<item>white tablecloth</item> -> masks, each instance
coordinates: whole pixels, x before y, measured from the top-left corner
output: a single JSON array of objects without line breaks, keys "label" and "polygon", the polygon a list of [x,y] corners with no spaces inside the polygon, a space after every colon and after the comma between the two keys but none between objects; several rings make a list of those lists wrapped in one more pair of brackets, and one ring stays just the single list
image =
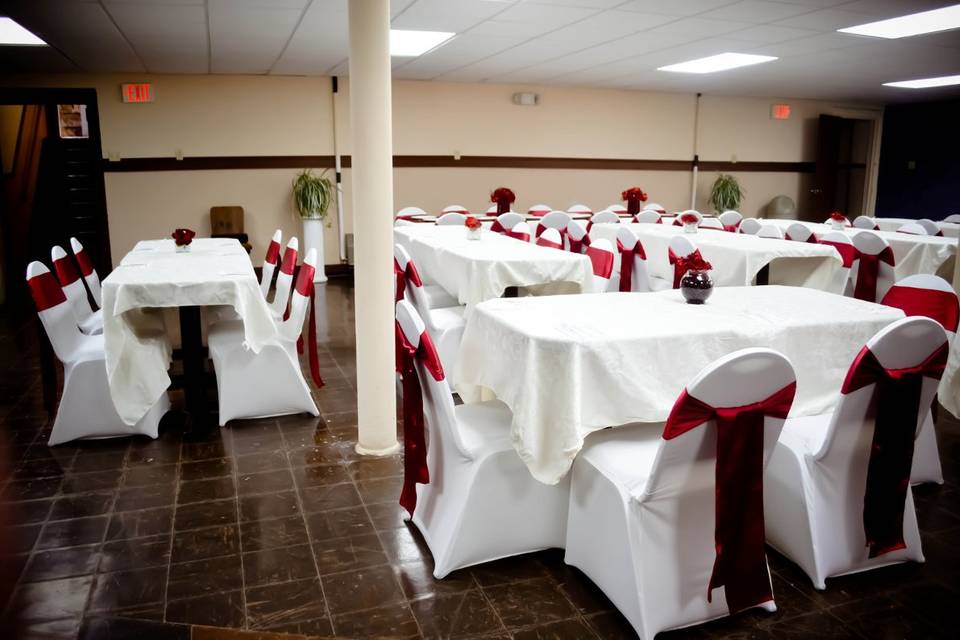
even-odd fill
[{"label": "white tablecloth", "polygon": [[276,337],[276,328],[261,292],[249,257],[238,241],[230,239],[195,239],[187,253],[177,253],[173,240],[140,241],[123,259],[118,267],[103,281],[102,290],[106,363],[111,395],[119,415],[128,424],[135,424],[161,396],[170,384],[168,372],[172,347],[159,308],[185,306],[228,305],[234,308],[243,321],[247,346],[256,352]]},{"label": "white tablecloth", "polygon": [[[945,278],[952,281],[952,266],[945,263],[957,253],[957,238],[915,235],[881,230],[875,232],[889,243],[893,251],[896,263],[895,276],[897,280],[908,276],[922,273],[935,274],[943,268]],[[833,229],[827,224],[804,222],[818,236]],[[785,229],[796,220],[773,219],[761,221],[765,224],[772,223]],[[852,235],[860,232],[860,230],[846,227],[845,232]]]},{"label": "white tablecloth", "polygon": [[[702,229],[688,236],[699,248],[703,257],[714,266],[711,274],[716,284],[722,286],[749,286],[763,267],[771,265],[769,283],[803,286],[840,292],[840,282],[836,275],[843,264],[833,248],[719,231]],[[673,282],[673,269],[667,259],[669,243],[674,236],[684,234],[682,227],[665,224],[631,224],[629,228],[636,233],[644,247],[647,258],[647,268],[650,275]],[[615,244],[618,224],[594,225],[590,233],[591,239],[606,238]]]},{"label": "white tablecloth", "polygon": [[[882,231],[895,231],[905,224],[917,221],[915,219],[905,218],[882,218],[874,218]],[[960,223],[942,222],[937,222],[945,237],[957,238],[960,234]]]},{"label": "white tablecloth", "polygon": [[798,391],[791,416],[817,415],[830,409],[836,402],[843,378],[855,355],[871,336],[891,322],[903,317],[902,311],[803,287],[718,287],[705,305],[685,305],[678,290],[651,293],[618,293],[491,300],[477,306],[466,326],[457,367],[458,390],[467,402],[491,391],[513,411],[512,442],[534,477],[545,483],[556,483],[567,472],[588,433],[610,426],[665,420],[679,393],[704,366],[731,352],[748,347],[770,347],[788,356],[797,371]]},{"label": "white tablecloth", "polygon": [[500,297],[508,287],[530,287],[540,285],[561,285],[569,292],[589,290],[592,282],[592,268],[589,259],[585,256],[523,242],[495,233],[483,231],[480,240],[468,240],[465,228],[456,226],[415,225],[394,228],[395,238],[410,254],[423,280],[431,284],[438,284],[470,309],[474,305],[489,299]]}]

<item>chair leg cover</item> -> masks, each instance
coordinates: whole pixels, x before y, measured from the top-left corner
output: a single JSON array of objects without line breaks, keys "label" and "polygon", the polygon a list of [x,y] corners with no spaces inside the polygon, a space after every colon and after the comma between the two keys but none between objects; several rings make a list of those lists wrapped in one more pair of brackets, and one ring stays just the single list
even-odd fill
[{"label": "chair leg cover", "polygon": [[926,417],[915,442],[914,454],[911,480],[911,484],[933,483],[940,484],[944,482],[935,428],[931,411]]}]

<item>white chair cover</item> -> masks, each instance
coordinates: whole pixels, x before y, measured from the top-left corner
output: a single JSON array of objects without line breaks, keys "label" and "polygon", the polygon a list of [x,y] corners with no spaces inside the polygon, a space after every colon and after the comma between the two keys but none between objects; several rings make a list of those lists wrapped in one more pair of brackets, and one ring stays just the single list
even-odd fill
[{"label": "white chair cover", "polygon": [[428,215],[426,211],[418,207],[411,206],[409,207],[405,207],[396,212],[395,218],[406,218],[420,216],[424,216]]},{"label": "white chair cover", "polygon": [[271,314],[275,320],[281,319],[286,311],[290,296],[294,273],[298,256],[298,241],[296,237],[292,237],[288,242],[282,258],[280,269],[276,282],[274,297],[270,305]]},{"label": "white chair cover", "polygon": [[816,238],[810,228],[806,225],[798,222],[789,225],[786,229],[784,236],[785,239],[800,242],[817,242]]},{"label": "white chair cover", "polygon": [[778,226],[770,224],[761,224],[761,227],[759,231],[756,235],[761,238],[784,239],[784,231]]},{"label": "white chair cover", "polygon": [[568,213],[560,211],[551,211],[538,220],[535,230],[535,237],[538,238],[548,229],[556,229],[561,237],[561,243],[565,249],[566,245],[564,241],[571,218]]},{"label": "white chair cover", "polygon": [[445,213],[436,219],[436,224],[440,226],[460,226],[464,225],[466,221],[466,217],[463,213],[455,212]]},{"label": "white chair cover", "polygon": [[634,217],[637,223],[661,223],[661,214],[657,210],[651,209],[644,209]]},{"label": "white chair cover", "polygon": [[913,235],[917,235],[924,236],[931,235],[926,227],[918,223],[906,223],[900,226],[897,230],[897,232]]},{"label": "white chair cover", "polygon": [[[261,292],[263,293],[264,299],[267,299],[277,265],[279,261],[282,238],[282,233],[281,229],[277,229],[274,233],[268,246],[262,265],[262,271],[260,283]],[[395,224],[403,223],[410,224],[414,224],[404,220],[397,219]]]},{"label": "white chair cover", "polygon": [[101,284],[99,276],[94,268],[89,256],[80,242],[74,237],[70,238],[71,247],[82,275],[95,302],[98,307],[102,306]]},{"label": "white chair cover", "polygon": [[917,223],[925,229],[928,235],[933,236],[943,236],[942,232],[938,224],[932,220],[927,218],[923,218],[918,220],[917,219]]},{"label": "white chair cover", "polygon": [[[743,518],[762,527],[763,511],[758,492],[763,493],[763,468],[771,455],[795,389],[795,375],[788,359],[769,349],[745,349],[729,355],[706,367],[687,387],[678,400],[664,430],[650,425],[609,429],[591,434],[573,464],[565,560],[592,579],[630,622],[641,640],[652,640],[658,632],[700,623],[757,605],[775,611],[763,549],[762,532],[746,550],[751,558],[763,560],[753,571],[726,581],[724,588],[710,588],[724,564],[718,562],[717,549],[734,547],[717,524]],[[737,459],[734,465],[751,472],[718,486],[717,477],[731,468],[728,444],[732,434],[748,434],[750,459]],[[740,407],[762,402],[763,410],[718,427],[715,408]],[[689,407],[702,407],[702,420],[681,421]],[[742,419],[761,426],[756,432],[739,429]],[[744,597],[744,578],[756,588],[751,597]],[[732,537],[744,536],[748,525],[742,522]],[[741,501],[722,502],[731,492],[745,498]]]},{"label": "white chair cover", "polygon": [[560,231],[555,228],[545,228],[537,227],[541,231],[540,235],[536,239],[536,245],[562,250],[564,249],[564,240],[560,233]]},{"label": "white chair cover", "polygon": [[566,211],[567,213],[576,214],[592,214],[593,212],[591,208],[586,205],[578,203],[570,206]]},{"label": "white chair cover", "polygon": [[854,228],[870,230],[878,230],[878,226],[874,218],[864,215],[854,218],[852,225]]},{"label": "white chair cover", "polygon": [[[843,223],[845,227],[852,227],[852,224],[848,217],[843,216]],[[832,218],[827,218],[824,222],[824,224],[831,224],[832,220]]]},{"label": "white chair cover", "polygon": [[637,292],[650,291],[649,277],[646,266],[646,254],[641,242],[632,229],[625,225],[621,225],[617,231],[616,248],[621,258],[616,261],[615,273],[611,279],[607,290],[626,292],[632,291]]},{"label": "white chair cover", "polygon": [[842,267],[837,273],[838,281],[835,282],[835,287],[830,288],[834,291],[841,291],[845,296],[852,297],[853,293],[852,267],[856,260],[857,253],[850,236],[841,231],[830,231],[820,235],[818,243],[834,246],[842,260]]},{"label": "white chair cover", "polygon": [[725,229],[737,228],[740,223],[743,219],[743,216],[738,212],[734,210],[726,210],[719,215],[719,219]]},{"label": "white chair cover", "polygon": [[442,209],[442,213],[448,213],[452,212],[461,213],[465,215],[469,215],[470,211],[461,205],[456,204],[452,204],[447,206]]},{"label": "white chair cover", "polygon": [[615,261],[613,247],[611,243],[605,239],[598,239],[590,244],[586,249],[584,253],[590,258],[593,270],[593,293],[601,293],[607,291],[610,285]]},{"label": "white chair cover", "polygon": [[51,258],[61,286],[73,312],[77,324],[82,332],[90,335],[103,333],[103,323],[102,310],[94,311],[89,302],[86,288],[72,260],[60,246],[54,246],[51,251]]},{"label": "white chair cover", "polygon": [[725,230],[723,223],[717,218],[711,218],[703,217],[698,224],[698,228],[710,230]]},{"label": "white chair cover", "polygon": [[608,210],[595,213],[590,219],[589,226],[596,224],[620,224],[620,217],[615,213]]},{"label": "white chair cover", "polygon": [[662,215],[666,213],[666,210],[664,206],[658,203],[654,202],[650,202],[643,207],[641,211],[647,211],[649,210],[654,211]]},{"label": "white chair cover", "polygon": [[545,215],[554,209],[551,206],[546,204],[535,204],[528,209],[528,215],[541,216]]},{"label": "white chair cover", "polygon": [[569,250],[574,253],[584,253],[586,249],[591,243],[591,239],[587,231],[587,227],[580,220],[570,220],[567,226],[567,230],[566,236]]},{"label": "white chair cover", "polygon": [[515,212],[508,212],[498,216],[494,224],[491,228],[491,231],[502,233],[507,230],[511,230],[518,224],[525,221],[525,217],[520,214]]},{"label": "white chair cover", "polygon": [[[857,251],[857,259],[853,266],[851,273],[851,278],[854,284],[854,297],[872,302],[880,301],[886,292],[893,284],[895,280],[895,260],[893,252],[888,242],[876,233],[871,231],[860,231],[853,236],[852,241]],[[876,274],[875,287],[871,288],[870,283],[872,272],[875,268]]]},{"label": "white chair cover", "polygon": [[759,233],[762,225],[756,218],[744,218],[741,222],[738,229],[740,233],[755,235]]},{"label": "white chair cover", "polygon": [[946,216],[943,220],[944,222],[955,223],[960,223],[960,213],[951,214]]},{"label": "white chair cover", "polygon": [[[876,447],[878,412],[908,401],[905,393],[880,392],[879,375],[873,380],[860,374],[873,372],[876,368],[899,369],[919,366],[940,350],[946,360],[946,336],[940,325],[927,318],[904,318],[879,331],[867,344],[854,361],[833,414],[788,420],[765,473],[764,486],[766,542],[799,565],[810,577],[816,589],[825,589],[826,578],[911,560],[924,561],[911,488],[903,481],[903,495],[878,482],[869,485],[871,458]],[[937,387],[936,379],[924,377],[918,388],[918,413],[909,424],[898,425],[914,437],[929,410]],[[881,519],[880,536],[876,527],[877,504],[886,505],[898,519],[902,504],[902,524]],[[874,486],[880,502],[868,498],[868,486]],[[868,547],[867,521],[871,521],[872,544]],[[903,536],[898,544],[888,538],[890,532]],[[897,469],[892,482],[898,486],[901,470]],[[899,446],[878,448],[893,451]],[[890,480],[877,472],[881,481]]]}]

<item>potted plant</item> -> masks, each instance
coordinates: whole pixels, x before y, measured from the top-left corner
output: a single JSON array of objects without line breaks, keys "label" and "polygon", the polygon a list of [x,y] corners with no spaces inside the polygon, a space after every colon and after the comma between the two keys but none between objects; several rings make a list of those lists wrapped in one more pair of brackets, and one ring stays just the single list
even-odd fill
[{"label": "potted plant", "polygon": [[315,273],[314,282],[321,283],[326,282],[327,278],[324,271],[324,245],[323,228],[328,212],[329,207],[333,200],[335,191],[331,180],[326,177],[327,170],[319,175],[313,174],[311,169],[306,169],[299,173],[293,183],[293,199],[303,224],[304,254],[314,247],[317,251],[317,268]]},{"label": "potted plant", "polygon": [[739,210],[745,192],[740,185],[738,181],[734,176],[727,174],[720,174],[715,181],[712,187],[710,197],[710,202],[718,214],[727,210]]}]

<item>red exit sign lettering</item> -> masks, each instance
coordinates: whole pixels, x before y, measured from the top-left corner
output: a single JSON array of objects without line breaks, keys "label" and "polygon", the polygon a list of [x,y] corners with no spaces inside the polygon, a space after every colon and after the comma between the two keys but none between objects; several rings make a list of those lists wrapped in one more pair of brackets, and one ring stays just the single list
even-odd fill
[{"label": "red exit sign lettering", "polygon": [[129,84],[122,84],[121,87],[122,98],[124,103],[152,103],[155,99],[154,89],[152,84],[148,83],[133,83]]},{"label": "red exit sign lettering", "polygon": [[791,106],[788,104],[773,104],[771,107],[771,115],[772,119],[785,120],[789,119],[791,112]]}]

